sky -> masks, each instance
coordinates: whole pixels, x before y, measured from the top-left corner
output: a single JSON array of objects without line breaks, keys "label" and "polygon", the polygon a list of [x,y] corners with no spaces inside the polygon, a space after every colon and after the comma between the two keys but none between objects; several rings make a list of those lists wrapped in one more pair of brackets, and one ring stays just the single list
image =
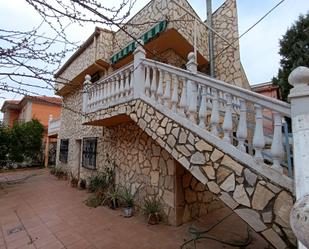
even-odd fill
[{"label": "sky", "polygon": [[[244,36],[240,40],[240,44],[241,60],[248,78],[251,85],[264,82],[270,81],[277,73],[279,66],[280,57],[278,53],[279,49],[279,39],[284,35],[287,30],[298,18],[300,14],[306,14],[309,10],[309,0],[286,0],[260,23]],[[0,1],[0,28],[26,30],[39,24],[41,20],[37,13],[23,0],[12,0],[8,1]],[[237,0],[238,13],[239,35],[245,31],[281,0]],[[68,34],[74,41],[84,41],[94,30],[94,26],[88,25],[84,27],[75,26],[70,28]],[[203,20],[206,20],[206,0],[188,0],[189,2]],[[17,94],[7,93],[0,90],[0,107],[5,99],[20,99],[23,97]],[[137,0],[132,13],[134,14],[150,1],[148,0]],[[212,0],[213,12],[225,1],[223,0]],[[41,94],[52,96],[54,92],[45,90],[34,89]],[[116,4],[122,2],[122,0],[107,1]],[[106,4],[106,0],[101,1]],[[2,117],[0,112],[0,118]]]}]

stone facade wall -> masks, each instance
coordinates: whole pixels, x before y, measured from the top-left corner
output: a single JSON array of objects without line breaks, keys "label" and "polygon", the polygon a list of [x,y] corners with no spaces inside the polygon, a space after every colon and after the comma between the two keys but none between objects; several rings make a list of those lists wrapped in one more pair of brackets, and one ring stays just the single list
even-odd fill
[{"label": "stone facade wall", "polygon": [[[108,62],[112,55],[122,49],[132,41],[132,37],[125,33],[129,32],[132,36],[137,38],[157,23],[167,18],[170,20],[166,29],[175,29],[191,44],[193,44],[194,23],[193,16],[200,19],[186,0],[177,1],[178,5],[173,1],[163,0],[152,0],[127,23],[136,24],[146,23],[142,25],[126,25],[126,32],[121,30],[114,33],[108,31],[100,30],[100,34],[97,39],[96,47],[93,42],[70,64],[60,76],[60,77],[71,80],[86,69],[95,62],[95,58]],[[224,81],[249,89],[249,84],[240,63],[239,42],[237,41],[233,43],[235,49],[231,47],[225,50],[222,54],[218,55],[227,45],[223,40],[214,34],[214,40],[216,63],[216,77]],[[213,14],[214,29],[232,43],[238,37],[238,28],[237,19],[236,0],[228,0]],[[206,58],[209,58],[207,28],[201,22],[196,22],[197,28],[197,42],[198,52]],[[184,7],[187,11],[181,8],[177,5]]]},{"label": "stone facade wall", "polygon": [[132,193],[136,193],[135,203],[138,208],[143,204],[145,197],[157,197],[163,205],[164,216],[170,224],[175,224],[175,168],[174,159],[151,138],[134,123],[127,123],[109,128],[104,128],[104,147],[102,151],[98,151],[99,154],[108,153],[113,160],[115,160],[117,166],[116,171],[116,184],[122,185],[130,189]]},{"label": "stone facade wall", "polygon": [[100,111],[94,119],[86,119],[87,123],[96,120],[101,120],[122,114],[128,114],[134,122],[154,140],[185,168],[200,182],[205,186],[206,190],[214,194],[254,229],[277,248],[293,247],[297,244],[289,223],[289,213],[293,205],[294,199],[293,195],[290,190],[271,181],[272,170],[270,168],[269,175],[263,176],[247,166],[238,162],[219,148],[202,139],[199,135],[169,117],[167,113],[163,114],[152,106],[140,100],[133,100],[133,101]]},{"label": "stone facade wall", "polygon": [[218,36],[214,34],[215,65],[216,77],[221,80],[250,90],[250,86],[243,69],[241,65],[240,58],[239,41],[237,40],[239,35],[238,28],[238,20],[237,13],[236,0],[227,0],[213,15],[213,26],[216,31],[229,41],[229,43],[234,44],[226,49],[226,47],[230,45],[225,42]]},{"label": "stone facade wall", "polygon": [[[114,34],[112,32],[99,29],[100,34],[95,38],[93,40],[87,48],[78,56],[74,60],[58,77],[59,79],[63,79],[71,81],[77,76],[93,64],[96,60],[100,59],[108,62],[112,54],[113,42],[113,38]],[[94,41],[96,38],[96,44]]]}]

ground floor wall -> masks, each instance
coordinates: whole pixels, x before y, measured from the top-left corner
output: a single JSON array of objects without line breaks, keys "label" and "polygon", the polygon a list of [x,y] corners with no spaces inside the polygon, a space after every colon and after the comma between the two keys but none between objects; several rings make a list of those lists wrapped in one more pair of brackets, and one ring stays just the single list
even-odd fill
[{"label": "ground floor wall", "polygon": [[129,122],[123,124],[111,127],[101,127],[95,129],[102,129],[101,135],[97,139],[97,156],[96,169],[92,170],[82,167],[81,161],[82,147],[82,136],[87,137],[93,136],[93,134],[85,132],[77,137],[73,135],[64,137],[69,140],[68,163],[59,162],[59,145],[58,147],[57,166],[65,168],[72,174],[88,181],[92,175],[94,175],[101,171],[105,166],[108,158],[114,161],[116,166],[116,184],[130,189],[132,193],[135,193],[135,204],[138,209],[143,205],[145,198],[152,197],[156,197],[162,205],[162,210],[163,218],[168,224],[179,225],[204,215],[224,205],[216,196],[209,191],[207,191],[205,186],[197,181],[190,172],[183,168],[166,150],[161,147],[150,137],[133,122]]}]

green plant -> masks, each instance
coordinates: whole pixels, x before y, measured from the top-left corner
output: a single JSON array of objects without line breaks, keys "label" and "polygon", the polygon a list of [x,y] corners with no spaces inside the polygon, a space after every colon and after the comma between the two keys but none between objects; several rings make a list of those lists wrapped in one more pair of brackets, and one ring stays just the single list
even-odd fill
[{"label": "green plant", "polygon": [[84,202],[88,207],[92,207],[95,208],[101,205],[103,201],[103,198],[99,196],[95,195],[90,195]]},{"label": "green plant", "polygon": [[157,198],[153,197],[149,197],[145,199],[144,202],[142,209],[145,215],[155,214],[160,213],[161,209],[161,204],[159,200]]},{"label": "green plant", "polygon": [[121,197],[119,188],[115,187],[116,188],[109,188],[105,194],[105,198],[104,199],[103,204],[107,204],[110,208],[114,209],[118,207],[119,205],[118,201],[119,201]]},{"label": "green plant", "polygon": [[121,200],[122,200],[125,207],[133,207],[134,203],[134,197],[135,195],[131,193],[130,189],[123,187],[123,188],[120,194]]},{"label": "green plant", "polygon": [[95,176],[90,177],[90,179],[88,189],[91,192],[95,192],[105,190],[107,188],[108,184],[104,175],[100,174]]}]

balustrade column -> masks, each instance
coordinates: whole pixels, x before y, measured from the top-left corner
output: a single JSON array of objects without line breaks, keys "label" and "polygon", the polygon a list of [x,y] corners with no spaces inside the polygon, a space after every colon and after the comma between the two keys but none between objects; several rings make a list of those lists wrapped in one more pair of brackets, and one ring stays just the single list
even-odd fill
[{"label": "balustrade column", "polygon": [[264,133],[263,128],[263,120],[262,107],[259,105],[255,104],[255,110],[256,114],[255,123],[255,127],[253,139],[253,147],[255,151],[255,160],[258,162],[263,162],[263,158],[262,151],[264,149],[265,145]]},{"label": "balustrade column", "polygon": [[163,104],[163,73],[161,69],[159,69],[159,82],[157,91],[158,101],[159,103]]},{"label": "balustrade column", "polygon": [[166,77],[165,84],[166,82],[165,86],[164,97],[163,95],[164,105],[167,107],[169,107],[169,103],[171,98],[171,80],[170,75],[167,71],[165,74],[166,75],[165,79]]},{"label": "balustrade column", "polygon": [[247,121],[246,108],[246,104],[244,100],[241,99],[239,100],[240,104],[240,108],[239,121],[236,135],[238,140],[238,143],[237,148],[240,150],[245,152],[246,151],[245,142],[247,138]]},{"label": "balustrade column", "polygon": [[272,168],[281,173],[283,173],[283,169],[281,165],[280,164],[282,160],[283,156],[283,146],[282,127],[282,119],[281,114],[277,112],[273,112],[274,122],[274,130],[273,139],[271,147],[271,153],[273,161]]},{"label": "balustrade column", "polygon": [[211,133],[216,136],[220,135],[219,134],[218,128],[219,122],[219,108],[218,93],[217,89],[212,89],[212,109],[210,123]]},{"label": "balustrade column", "polygon": [[225,114],[224,121],[222,127],[224,134],[223,141],[231,144],[232,141],[231,138],[233,126],[232,119],[232,113],[231,109],[232,105],[232,98],[231,94],[226,93],[226,99]]},{"label": "balustrade column", "polygon": [[179,114],[184,117],[186,117],[187,103],[187,92],[186,79],[184,78],[182,78],[182,85],[181,96],[179,106]]},{"label": "balustrade column", "polygon": [[207,101],[206,94],[207,96],[207,91],[206,87],[202,86],[201,95],[201,100],[199,112],[199,125],[201,128],[205,128],[206,126],[207,109]]},{"label": "balustrade column", "polygon": [[150,96],[150,68],[149,66],[145,66],[146,75],[145,82],[145,92],[146,96]]},{"label": "balustrade column", "polygon": [[130,88],[129,81],[130,69],[129,69],[125,71],[125,83],[124,96],[128,96],[129,94]]},{"label": "balustrade column", "polygon": [[172,111],[176,113],[177,112],[178,96],[178,78],[174,73],[172,76],[173,86],[172,101],[171,99],[172,107]]},{"label": "balustrade column", "polygon": [[157,72],[156,68],[152,68],[152,73],[153,71],[152,78],[151,86],[150,90],[151,94],[151,98],[155,100],[156,99],[157,83]]}]

